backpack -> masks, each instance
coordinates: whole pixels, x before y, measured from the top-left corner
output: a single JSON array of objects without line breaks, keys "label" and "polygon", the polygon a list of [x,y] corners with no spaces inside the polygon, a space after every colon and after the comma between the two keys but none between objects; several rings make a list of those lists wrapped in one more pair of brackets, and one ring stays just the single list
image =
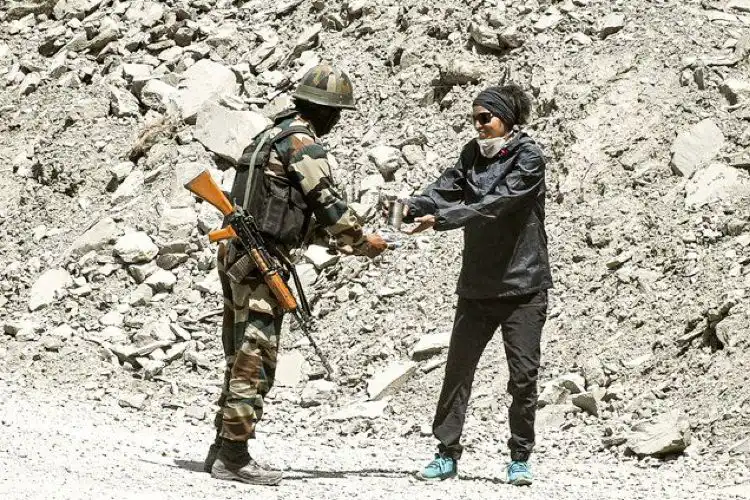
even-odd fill
[{"label": "backpack", "polygon": [[[294,246],[298,246],[307,230],[310,219],[310,212],[304,196],[297,182],[285,177],[267,175],[265,171],[273,145],[293,134],[300,133],[312,136],[311,131],[304,126],[293,126],[275,135],[271,135],[275,124],[259,134],[245,150],[238,162],[237,172],[231,191],[231,198],[237,204],[243,207],[254,219],[261,233],[273,242]],[[285,173],[288,173],[288,166],[284,165]]]}]

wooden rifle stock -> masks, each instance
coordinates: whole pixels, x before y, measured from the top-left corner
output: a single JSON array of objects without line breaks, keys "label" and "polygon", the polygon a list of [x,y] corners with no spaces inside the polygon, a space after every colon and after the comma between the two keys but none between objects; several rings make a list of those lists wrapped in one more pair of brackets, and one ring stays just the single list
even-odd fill
[{"label": "wooden rifle stock", "polygon": [[200,198],[206,201],[221,211],[223,215],[228,216],[234,211],[233,205],[213,179],[208,171],[204,171],[184,185],[185,188]]}]

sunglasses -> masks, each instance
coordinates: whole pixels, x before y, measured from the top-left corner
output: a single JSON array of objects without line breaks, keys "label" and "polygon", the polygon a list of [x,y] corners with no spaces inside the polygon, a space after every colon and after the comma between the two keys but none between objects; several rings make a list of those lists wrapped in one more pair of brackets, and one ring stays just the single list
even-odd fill
[{"label": "sunglasses", "polygon": [[491,122],[494,117],[490,112],[483,112],[472,116],[472,120],[475,122],[479,122],[481,125],[485,125]]}]

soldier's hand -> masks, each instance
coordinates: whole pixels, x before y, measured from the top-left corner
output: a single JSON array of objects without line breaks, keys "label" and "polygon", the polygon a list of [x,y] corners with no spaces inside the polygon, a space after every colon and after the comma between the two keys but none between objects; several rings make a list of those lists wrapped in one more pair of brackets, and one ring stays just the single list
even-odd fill
[{"label": "soldier's hand", "polygon": [[388,243],[380,235],[374,234],[370,234],[365,237],[366,239],[364,243],[357,249],[359,254],[372,258],[376,257],[388,248]]},{"label": "soldier's hand", "polygon": [[435,215],[427,215],[415,218],[415,222],[420,223],[412,229],[408,230],[403,230],[404,233],[411,235],[419,233],[431,228],[435,225],[436,221]]}]

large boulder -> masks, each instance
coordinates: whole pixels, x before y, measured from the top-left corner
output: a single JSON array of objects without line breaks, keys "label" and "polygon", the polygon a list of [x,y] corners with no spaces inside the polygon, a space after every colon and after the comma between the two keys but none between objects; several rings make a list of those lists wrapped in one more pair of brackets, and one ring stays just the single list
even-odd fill
[{"label": "large boulder", "polygon": [[648,422],[636,424],[627,438],[627,448],[633,453],[640,456],[653,456],[660,457],[683,452],[691,442],[691,434],[690,425],[686,415],[679,412],[672,412],[660,416]]},{"label": "large boulder", "polygon": [[672,158],[670,165],[675,174],[690,178],[696,170],[711,161],[721,149],[724,143],[724,135],[715,123],[711,119],[706,119],[679,133],[671,148]]},{"label": "large boulder", "polygon": [[368,395],[370,400],[380,400],[387,396],[391,395],[398,391],[403,384],[411,377],[417,368],[417,364],[413,362],[395,362],[388,366],[383,370],[375,375],[368,383],[367,389]]},{"label": "large boulder", "polygon": [[116,222],[110,217],[105,217],[76,239],[69,249],[68,254],[75,257],[82,255],[93,250],[99,250],[108,244],[113,243],[116,239],[120,232]]},{"label": "large boulder", "polygon": [[151,239],[145,232],[133,232],[124,235],[117,240],[114,249],[114,254],[118,256],[126,263],[141,263],[151,261],[158,253],[158,248]]},{"label": "large boulder", "polygon": [[28,306],[30,311],[35,311],[44,307],[54,302],[64,291],[64,290],[72,285],[72,278],[66,270],[57,268],[45,271],[37,280],[31,288]]},{"label": "large boulder", "polygon": [[183,119],[189,123],[194,123],[199,110],[209,101],[215,100],[224,95],[236,95],[239,89],[234,72],[226,66],[203,58],[184,72],[184,79],[180,82],[178,94],[174,98]]},{"label": "large boulder", "polygon": [[215,103],[209,103],[198,112],[194,137],[208,149],[231,162],[236,164],[244,150],[257,134],[264,130],[271,123],[263,115],[250,111],[236,111],[228,109]]},{"label": "large boulder", "polygon": [[690,208],[696,208],[716,202],[731,202],[750,197],[750,181],[747,174],[739,170],[720,163],[715,163],[702,170],[696,172],[687,184],[685,202],[686,206]]}]

